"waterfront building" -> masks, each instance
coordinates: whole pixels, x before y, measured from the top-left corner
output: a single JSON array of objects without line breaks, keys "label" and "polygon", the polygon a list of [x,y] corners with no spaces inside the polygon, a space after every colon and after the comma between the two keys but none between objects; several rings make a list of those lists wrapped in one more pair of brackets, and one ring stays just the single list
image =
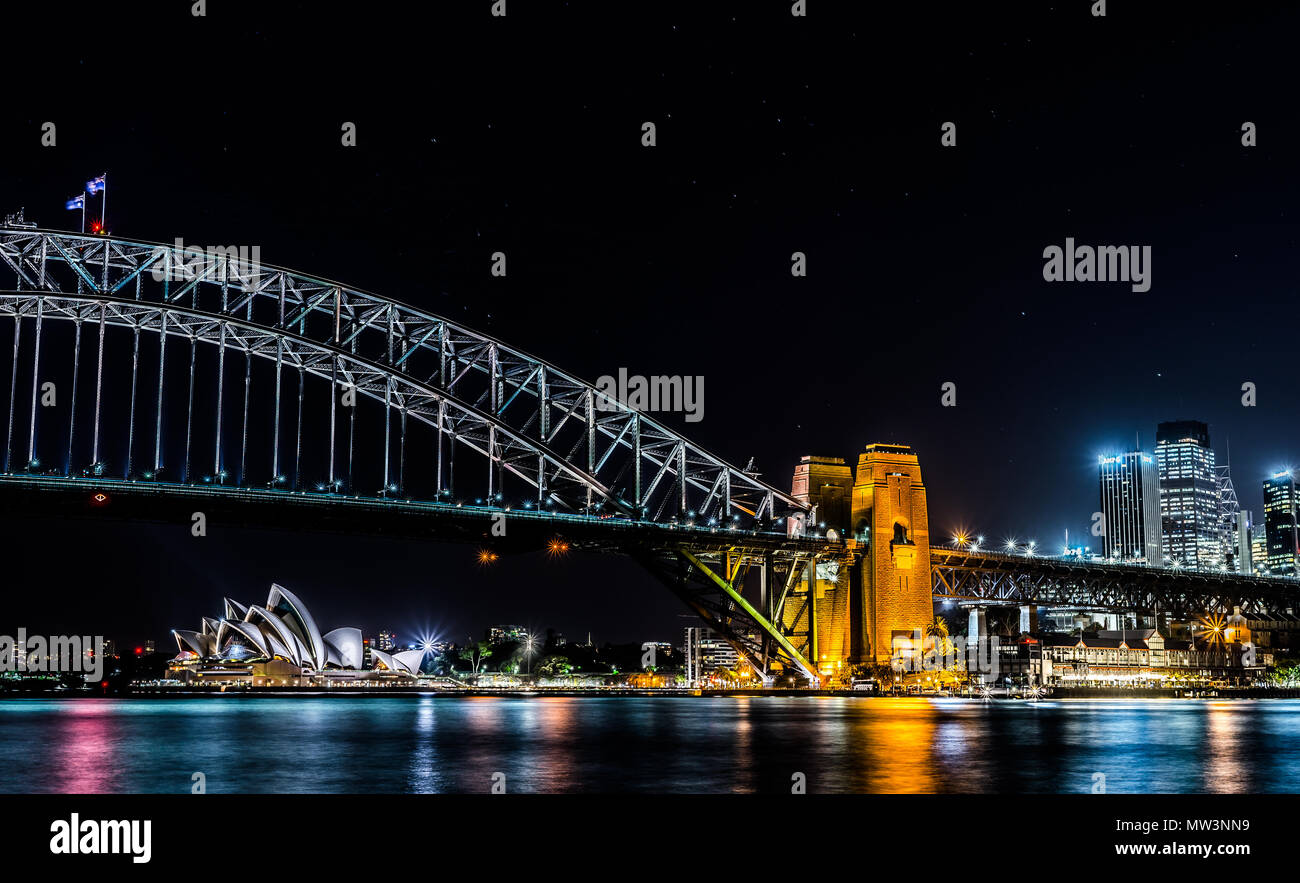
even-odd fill
[{"label": "waterfront building", "polygon": [[739,664],[739,655],[733,646],[710,628],[703,626],[685,628],[685,645],[686,679],[688,686],[697,687],[708,681],[717,670],[735,671]]},{"label": "waterfront building", "polygon": [[1041,637],[1041,683],[1050,686],[1094,686],[1149,687],[1246,683],[1263,672],[1263,665],[1246,667],[1242,641],[1230,640],[1236,637],[1250,638],[1245,621],[1232,621],[1226,634],[1215,634],[1211,639],[1198,642],[1168,639],[1154,629],[1104,630],[1084,635],[1046,634]]},{"label": "waterfront building", "polygon": [[1163,563],[1159,485],[1155,461],[1151,456],[1137,450],[1113,456],[1099,456],[1100,509],[1104,519],[1104,549],[1106,557],[1156,565]]},{"label": "waterfront building", "polygon": [[385,630],[380,632],[377,637],[372,640],[372,645],[379,650],[385,652],[390,652],[396,649],[397,637],[396,633]]},{"label": "waterfront building", "polygon": [[1266,543],[1266,566],[1271,575],[1297,575],[1297,558],[1300,553],[1300,538],[1297,533],[1297,489],[1295,480],[1291,472],[1287,470],[1275,474],[1263,482]]},{"label": "waterfront building", "polygon": [[187,683],[236,684],[256,686],[305,686],[315,684],[364,684],[372,686],[417,676],[425,655],[423,649],[390,653],[364,642],[360,629],[345,627],[322,634],[307,608],[292,592],[274,583],[264,606],[246,605],[225,598],[225,615],[219,619],[205,616],[200,631],[172,630],[179,652],[169,665],[172,676]]},{"label": "waterfront building", "polygon": [[1224,565],[1224,553],[1220,534],[1219,485],[1214,452],[1210,445],[1208,425],[1197,421],[1173,421],[1158,424],[1155,457],[1159,486],[1162,557],[1168,564],[1199,570],[1218,570]]}]

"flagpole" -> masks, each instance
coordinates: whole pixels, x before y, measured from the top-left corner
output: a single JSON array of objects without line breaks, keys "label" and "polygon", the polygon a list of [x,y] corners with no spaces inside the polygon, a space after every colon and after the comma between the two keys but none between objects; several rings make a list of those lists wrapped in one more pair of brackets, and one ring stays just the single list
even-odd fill
[{"label": "flagpole", "polygon": [[85,206],[84,191],[81,198],[81,232],[84,236],[85,228]]},{"label": "flagpole", "polygon": [[102,217],[101,220],[101,230],[107,236],[107,174],[106,172],[101,175],[102,181],[103,198],[101,210]]}]

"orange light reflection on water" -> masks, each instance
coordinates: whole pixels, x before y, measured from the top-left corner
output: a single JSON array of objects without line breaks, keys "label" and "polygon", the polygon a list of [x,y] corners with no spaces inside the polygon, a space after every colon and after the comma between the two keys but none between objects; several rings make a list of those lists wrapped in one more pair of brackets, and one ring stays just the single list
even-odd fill
[{"label": "orange light reflection on water", "polygon": [[1259,726],[1259,713],[1251,714],[1249,705],[1238,702],[1212,702],[1207,706],[1205,746],[1206,750],[1204,787],[1206,791],[1212,793],[1241,793],[1250,791],[1250,783],[1239,758],[1244,730],[1247,726]]}]

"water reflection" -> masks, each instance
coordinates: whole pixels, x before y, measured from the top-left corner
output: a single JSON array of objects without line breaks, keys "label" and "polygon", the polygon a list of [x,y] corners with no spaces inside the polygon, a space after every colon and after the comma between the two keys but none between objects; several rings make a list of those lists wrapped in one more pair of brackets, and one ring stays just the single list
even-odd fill
[{"label": "water reflection", "polygon": [[421,697],[414,716],[414,732],[415,746],[410,757],[407,780],[407,790],[416,793],[434,793],[442,790],[441,779],[436,763],[435,740],[436,717],[433,697]]},{"label": "water reflection", "polygon": [[0,700],[0,740],[6,747],[0,792],[186,792],[194,771],[202,771],[213,793],[288,792],[488,792],[495,772],[504,773],[508,792],[789,793],[793,775],[803,772],[809,793],[1088,792],[1100,773],[1109,792],[1300,792],[1300,701],[975,702],[948,700],[765,696],[737,698],[554,697],[337,699],[333,698],[170,700]]},{"label": "water reflection", "polygon": [[1247,792],[1251,791],[1248,773],[1238,754],[1244,741],[1244,730],[1253,723],[1257,723],[1257,716],[1250,714],[1250,707],[1227,702],[1212,702],[1207,707],[1206,757],[1204,790],[1211,793],[1232,793]]},{"label": "water reflection", "polygon": [[581,789],[583,783],[572,779],[580,767],[575,756],[575,745],[578,740],[580,707],[583,700],[570,697],[547,697],[537,700],[515,700],[521,715],[533,719],[530,742],[535,762],[526,781],[528,791],[547,793]]},{"label": "water reflection", "polygon": [[[119,721],[112,709],[100,705],[83,703],[69,709],[69,713],[55,718],[54,727],[42,734],[53,745],[52,764],[45,765],[54,779],[49,790],[67,793],[100,793],[114,790],[114,776],[117,756],[114,744],[114,732]],[[21,742],[11,742],[5,739],[6,754],[20,749]]]},{"label": "water reflection", "polygon": [[[873,702],[872,715],[854,715],[858,725],[854,734],[854,743],[864,756],[866,766],[858,774],[859,790],[881,793],[927,793],[939,790],[936,777],[938,764],[935,757],[935,733],[939,711],[926,699],[882,699]],[[830,784],[827,790],[842,790]]]}]

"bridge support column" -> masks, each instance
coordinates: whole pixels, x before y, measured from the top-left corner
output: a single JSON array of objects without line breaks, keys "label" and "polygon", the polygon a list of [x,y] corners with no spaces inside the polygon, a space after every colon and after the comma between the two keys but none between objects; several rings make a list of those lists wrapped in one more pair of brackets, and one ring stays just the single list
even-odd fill
[{"label": "bridge support column", "polygon": [[1023,634],[1038,633],[1038,617],[1036,605],[1030,604],[1028,605],[1021,605],[1019,609],[1020,615],[1020,632]]},{"label": "bridge support column", "polygon": [[862,561],[863,617],[869,645],[867,652],[879,663],[890,661],[894,636],[910,639],[917,629],[924,631],[934,620],[927,499],[916,454],[908,446],[872,444],[860,455],[852,491],[850,519],[854,536],[866,538],[867,548]]}]

